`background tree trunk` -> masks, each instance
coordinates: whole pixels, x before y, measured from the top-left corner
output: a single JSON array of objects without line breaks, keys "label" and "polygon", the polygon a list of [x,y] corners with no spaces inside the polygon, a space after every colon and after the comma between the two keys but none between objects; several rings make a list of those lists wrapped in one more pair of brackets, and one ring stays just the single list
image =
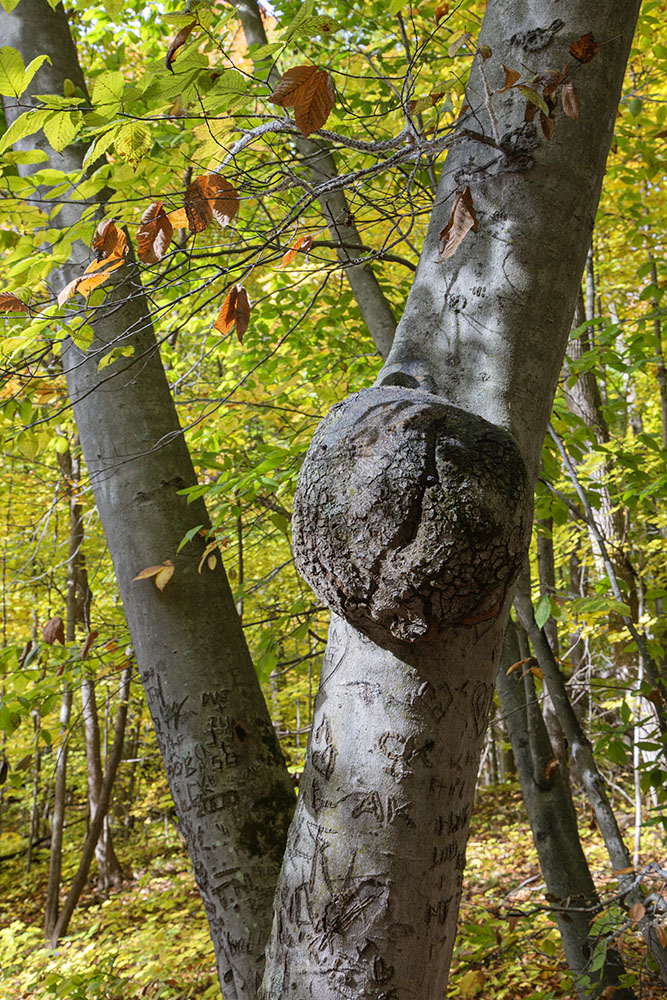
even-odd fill
[{"label": "background tree trunk", "polygon": [[599,908],[599,900],[581,844],[570,793],[558,767],[548,767],[553,760],[550,741],[535,693],[533,678],[527,664],[507,675],[507,670],[520,659],[515,626],[509,623],[497,683],[503,713],[507,721],[524,802],[540,864],[560,933],[564,951],[579,995],[586,998],[596,997],[608,987],[616,987],[613,996],[620,1000],[633,1000],[633,990],[620,987],[618,978],[624,971],[620,955],[611,948],[603,966],[594,973],[590,968],[596,944],[590,925]]}]

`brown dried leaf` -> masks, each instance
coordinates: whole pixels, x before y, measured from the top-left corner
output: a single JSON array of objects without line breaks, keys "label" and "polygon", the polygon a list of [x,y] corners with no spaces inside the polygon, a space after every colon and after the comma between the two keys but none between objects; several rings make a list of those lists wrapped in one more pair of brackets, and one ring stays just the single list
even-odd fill
[{"label": "brown dried leaf", "polygon": [[205,230],[211,222],[213,217],[211,205],[207,195],[204,174],[190,184],[186,190],[184,204],[191,233],[196,234]]},{"label": "brown dried leaf", "polygon": [[233,285],[230,289],[221,307],[217,317],[214,323],[214,328],[225,335],[231,330],[235,323],[235,317],[236,303],[238,296],[238,285]]},{"label": "brown dried leaf", "polygon": [[435,19],[437,25],[442,18],[446,16],[449,12],[449,3],[445,2],[441,2],[437,4],[435,11]]},{"label": "brown dried leaf", "polygon": [[162,202],[159,201],[151,204],[141,217],[141,223],[137,231],[138,256],[142,263],[151,264],[158,262],[166,254],[173,235],[173,227],[170,218],[164,211]]},{"label": "brown dried leaf", "polygon": [[469,231],[477,232],[479,224],[474,207],[471,193],[468,186],[464,191],[457,193],[447,224],[440,233],[441,246],[439,259],[442,261],[450,257],[454,254]]},{"label": "brown dried leaf", "polygon": [[240,205],[238,192],[232,184],[217,173],[210,173],[203,176],[203,184],[211,206],[213,216],[222,228],[232,221],[238,212]]},{"label": "brown dried leaf", "polygon": [[570,54],[581,63],[585,63],[589,62],[594,58],[598,51],[599,45],[592,32],[582,36],[576,41],[571,44],[569,50]]},{"label": "brown dried leaf", "polygon": [[112,220],[104,219],[98,225],[92,241],[91,248],[99,262],[110,257],[124,257],[128,249],[127,236],[123,230],[117,228]]},{"label": "brown dried leaf", "polygon": [[485,61],[490,58],[491,58],[492,54],[492,50],[487,44],[483,44],[479,46],[478,51],[482,57]]},{"label": "brown dried leaf", "polygon": [[555,122],[551,117],[546,115],[540,110],[540,122],[543,133],[547,141],[549,141],[553,133]]},{"label": "brown dried leaf", "polygon": [[545,771],[545,775],[547,779],[550,779],[553,775],[557,773],[560,767],[559,760],[553,759],[547,763]]},{"label": "brown dried leaf", "polygon": [[236,309],[236,329],[238,340],[242,343],[244,335],[249,325],[250,311],[250,304],[246,289],[243,287],[239,287]]},{"label": "brown dried leaf", "polygon": [[567,116],[574,120],[579,120],[580,104],[577,89],[572,81],[568,80],[563,83],[561,91],[561,99],[563,110]]},{"label": "brown dried leaf", "polygon": [[176,57],[177,52],[185,43],[196,24],[194,20],[192,23],[181,28],[171,41],[165,59],[166,68],[173,73],[172,65]]},{"label": "brown dried leaf", "polygon": [[246,289],[239,285],[234,285],[230,288],[213,326],[225,336],[235,325],[239,342],[241,342],[249,324],[250,310],[250,305]]},{"label": "brown dried leaf", "polygon": [[65,636],[63,619],[59,616],[52,617],[43,627],[42,632],[43,640],[50,645],[57,641],[65,646]]},{"label": "brown dried leaf", "polygon": [[298,238],[290,249],[283,255],[281,267],[287,267],[294,259],[299,251],[307,255],[313,244],[313,236],[307,235]]},{"label": "brown dried leaf", "polygon": [[28,305],[11,293],[0,293],[0,312],[23,312],[28,313],[29,309]]},{"label": "brown dried leaf", "polygon": [[503,63],[503,67],[505,78],[505,82],[504,87],[497,93],[502,93],[510,89],[521,77],[521,73],[513,70],[508,69]]},{"label": "brown dried leaf", "polygon": [[188,220],[187,213],[185,208],[171,210],[167,215],[167,216],[174,230],[179,229],[185,229],[188,225]]},{"label": "brown dried leaf", "polygon": [[629,866],[622,869],[614,870],[612,874],[615,876],[632,873],[634,872],[634,866]]},{"label": "brown dried leaf", "polygon": [[655,925],[655,929],[660,943],[663,948],[667,948],[667,931],[664,926],[660,925]]},{"label": "brown dried leaf", "polygon": [[81,649],[81,659],[84,660],[86,659],[93,645],[95,640],[98,636],[99,632],[94,630],[90,630],[88,634],[84,644]]},{"label": "brown dried leaf", "polygon": [[305,136],[312,134],[324,125],[335,103],[335,91],[333,81],[328,71],[309,65],[302,65],[290,69],[282,76],[270,98],[270,102],[282,107],[294,107],[296,125]]},{"label": "brown dried leaf", "polygon": [[635,925],[643,918],[646,912],[644,905],[638,902],[631,905],[628,911],[628,915],[632,924]]},{"label": "brown dried leaf", "polygon": [[69,282],[61,291],[57,297],[58,305],[62,307],[77,291],[87,298],[91,291],[103,284],[115,270],[124,264],[123,258],[114,254],[107,258],[93,261],[88,265],[83,274]]},{"label": "brown dried leaf", "polygon": [[525,108],[524,117],[524,121],[528,122],[532,122],[534,119],[538,109],[536,105],[529,101],[528,101]]}]

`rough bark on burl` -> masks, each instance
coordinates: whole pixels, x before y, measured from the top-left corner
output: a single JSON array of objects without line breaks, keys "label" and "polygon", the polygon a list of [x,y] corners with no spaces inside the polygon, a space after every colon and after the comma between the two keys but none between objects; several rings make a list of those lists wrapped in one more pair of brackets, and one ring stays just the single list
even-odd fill
[{"label": "rough bark on burl", "polygon": [[294,551],[298,569],[328,606],[382,647],[398,649],[405,644],[433,642],[449,628],[476,624],[496,616],[525,556],[531,525],[531,502],[526,470],[517,446],[507,432],[426,392],[399,387],[378,387],[358,392],[333,408],[317,430],[300,473],[294,509]]}]

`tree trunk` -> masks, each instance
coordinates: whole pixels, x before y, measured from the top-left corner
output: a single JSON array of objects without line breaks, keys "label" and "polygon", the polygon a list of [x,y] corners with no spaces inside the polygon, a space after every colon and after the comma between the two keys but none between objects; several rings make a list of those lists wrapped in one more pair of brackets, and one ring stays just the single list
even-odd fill
[{"label": "tree trunk", "polygon": [[66,934],[70,921],[87,880],[90,867],[109,806],[112,788],[123,750],[132,667],[129,663],[124,669],[120,677],[118,708],[114,731],[113,744],[106,765],[106,769],[100,789],[96,812],[91,818],[91,823],[84,842],[78,868],[52,932],[49,941],[52,948],[56,947],[60,939]]},{"label": "tree trunk", "polygon": [[506,672],[520,657],[514,625],[509,623],[497,684],[502,710],[507,721],[523,797],[541,869],[553,907],[567,961],[580,997],[595,998],[607,987],[616,986],[615,1000],[633,1000],[633,990],[620,988],[618,980],[624,971],[620,956],[613,949],[608,952],[605,964],[595,973],[590,968],[596,942],[591,934],[590,923],[600,909],[599,900],[581,844],[569,790],[558,768],[548,768],[551,758],[551,745],[535,693],[532,675],[528,672],[522,677],[523,670],[515,670],[508,676]]},{"label": "tree trunk", "polygon": [[55,773],[53,811],[52,815],[49,875],[45,908],[45,935],[47,942],[51,939],[59,913],[59,899],[62,863],[62,850],[67,786],[66,782],[69,730],[72,702],[72,688],[70,682],[64,683],[60,714],[60,733],[61,743],[57,752]]},{"label": "tree trunk", "polygon": [[[551,597],[556,594],[555,566],[553,542],[553,518],[538,521],[537,538],[537,563],[541,597],[547,595]],[[570,781],[569,764],[566,741],[550,695],[546,693],[542,703],[542,711],[553,751],[558,762],[562,779],[570,792]],[[544,626],[547,637],[555,657],[559,657],[558,634],[557,624],[554,617],[550,615]]]},{"label": "tree trunk", "polygon": [[[88,786],[88,797],[91,817],[96,815],[98,811],[103,778],[98,715],[94,681],[91,677],[84,677],[81,687],[82,699],[82,717],[84,729]],[[98,885],[105,891],[114,886],[120,885],[123,880],[123,873],[114,849],[107,813],[104,817],[100,834],[95,849],[95,853],[98,869]]]},{"label": "tree trunk", "polygon": [[[598,825],[612,868],[624,893],[623,902],[628,907],[634,903],[643,903],[644,898],[641,888],[636,885],[633,877],[631,857],[623,837],[606,790],[605,781],[596,764],[590,742],[583,731],[572,708],[563,679],[543,629],[537,627],[530,598],[530,580],[524,576],[519,582],[515,604],[528,635],[556,709],[564,732]],[[667,949],[662,944],[648,914],[642,918],[639,925],[658,967],[663,982],[667,985]]]}]

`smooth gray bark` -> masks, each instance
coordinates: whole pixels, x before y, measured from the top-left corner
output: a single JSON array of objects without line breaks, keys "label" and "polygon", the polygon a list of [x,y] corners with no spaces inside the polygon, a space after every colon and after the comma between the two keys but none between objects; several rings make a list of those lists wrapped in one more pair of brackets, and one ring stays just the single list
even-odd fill
[{"label": "smooth gray bark", "polygon": [[[480,748],[507,618],[507,600],[492,612],[479,599],[480,618],[444,628],[400,648],[387,633],[373,636],[392,647],[390,653],[335,616],[314,715],[311,745],[277,896],[263,995],[274,1000],[292,995],[322,999],[442,997],[446,986],[458,908],[464,851]],[[605,43],[597,57],[574,74],[582,105],[578,123],[560,116],[549,144],[524,122],[525,100],[516,90],[497,96],[490,115],[481,71],[476,61],[466,95],[470,110],[463,121],[503,147],[499,150],[473,140],[456,146],[448,155],[417,274],[389,356],[376,384],[430,392],[514,435],[534,488],[543,439],[574,311],[639,3],[610,0],[594,5],[574,0],[555,6],[546,0],[496,0],[488,4],[479,41],[493,52],[483,66],[492,91],[504,87],[503,65],[542,75],[571,61],[569,45],[590,32]],[[478,233],[469,232],[451,260],[439,261],[440,234],[448,220],[455,191],[469,186],[479,221]],[[344,543],[352,554],[379,530],[370,518],[364,534],[352,531]],[[348,485],[333,473],[329,487],[338,504]],[[391,546],[378,546],[383,559]]]},{"label": "smooth gray bark", "polygon": [[551,744],[535,692],[532,675],[519,668],[507,676],[507,670],[520,659],[515,626],[509,623],[496,685],[511,741],[523,798],[542,872],[552,904],[552,911],[560,932],[563,948],[579,994],[583,998],[595,998],[607,987],[616,986],[615,1000],[633,1000],[634,991],[619,987],[618,977],[624,972],[620,956],[611,948],[604,966],[593,974],[589,968],[597,944],[590,931],[590,923],[600,909],[599,899],[581,844],[569,789],[559,768],[547,770],[552,757]]}]

